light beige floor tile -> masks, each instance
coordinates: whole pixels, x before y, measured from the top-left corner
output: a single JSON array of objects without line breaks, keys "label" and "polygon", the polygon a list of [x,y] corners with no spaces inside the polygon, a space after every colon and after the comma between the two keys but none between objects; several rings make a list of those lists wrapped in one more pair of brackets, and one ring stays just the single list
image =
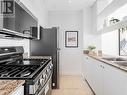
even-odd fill
[{"label": "light beige floor tile", "polygon": [[83,83],[83,82],[80,76],[61,76],[60,79],[60,89],[54,90],[52,91],[52,95],[93,95],[93,94],[88,85],[86,84],[88,83]]},{"label": "light beige floor tile", "polygon": [[81,88],[82,86],[82,84],[80,78],[77,76],[62,76],[61,79],[60,83],[60,87],[61,89],[70,88],[75,88],[73,89],[77,88]]},{"label": "light beige floor tile", "polygon": [[59,90],[61,89],[57,90],[54,90],[52,91],[52,95],[63,95],[63,90]]}]

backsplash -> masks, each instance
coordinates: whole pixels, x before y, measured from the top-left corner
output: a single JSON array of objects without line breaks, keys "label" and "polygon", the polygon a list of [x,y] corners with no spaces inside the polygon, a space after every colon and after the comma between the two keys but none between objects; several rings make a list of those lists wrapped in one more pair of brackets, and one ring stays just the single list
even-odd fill
[{"label": "backsplash", "polygon": [[119,55],[119,40],[118,36],[119,38],[118,34],[118,30],[110,32],[109,32],[102,34],[102,40],[101,44],[102,46],[102,50],[104,54],[113,55]]},{"label": "backsplash", "polygon": [[27,52],[29,52],[29,40],[27,39],[16,40],[12,39],[13,40],[9,39],[0,39],[0,47],[5,46],[23,46],[24,47],[24,51]]}]

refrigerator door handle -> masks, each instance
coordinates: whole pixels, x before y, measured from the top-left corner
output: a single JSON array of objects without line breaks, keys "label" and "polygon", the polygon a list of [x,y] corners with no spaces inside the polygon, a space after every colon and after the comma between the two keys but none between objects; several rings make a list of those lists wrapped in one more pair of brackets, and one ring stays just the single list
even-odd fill
[{"label": "refrigerator door handle", "polygon": [[58,48],[56,49],[59,51],[62,49]]}]

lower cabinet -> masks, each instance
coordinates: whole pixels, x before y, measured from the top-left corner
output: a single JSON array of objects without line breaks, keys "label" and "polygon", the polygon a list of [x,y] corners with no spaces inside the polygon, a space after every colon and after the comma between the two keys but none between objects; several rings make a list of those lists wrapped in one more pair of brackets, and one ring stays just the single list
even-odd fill
[{"label": "lower cabinet", "polygon": [[127,95],[127,72],[125,72],[109,65],[106,65],[105,63],[104,68],[104,72],[103,77],[104,75],[103,81],[104,79],[103,84],[103,90],[104,88],[103,92],[104,94],[102,95]]},{"label": "lower cabinet", "polygon": [[24,95],[24,86],[21,86],[15,90],[11,95]]},{"label": "lower cabinet", "polygon": [[97,95],[127,95],[127,72],[125,72],[114,67],[102,62],[92,58],[88,56],[85,56],[84,59],[84,63],[82,67],[83,70],[82,71],[83,75],[88,82],[91,87],[95,93]]}]

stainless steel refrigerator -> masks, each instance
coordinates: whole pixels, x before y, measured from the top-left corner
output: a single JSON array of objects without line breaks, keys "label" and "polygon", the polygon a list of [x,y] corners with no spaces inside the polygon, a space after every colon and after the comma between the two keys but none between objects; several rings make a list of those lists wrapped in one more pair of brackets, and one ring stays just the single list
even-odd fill
[{"label": "stainless steel refrigerator", "polygon": [[60,51],[59,47],[58,34],[59,32],[57,27],[50,28],[44,29],[41,27],[40,28],[40,40],[31,40],[30,43],[30,56],[52,56],[52,60],[53,64],[54,68],[53,66],[53,71],[52,84],[52,88],[54,89],[59,88],[59,51]]}]

